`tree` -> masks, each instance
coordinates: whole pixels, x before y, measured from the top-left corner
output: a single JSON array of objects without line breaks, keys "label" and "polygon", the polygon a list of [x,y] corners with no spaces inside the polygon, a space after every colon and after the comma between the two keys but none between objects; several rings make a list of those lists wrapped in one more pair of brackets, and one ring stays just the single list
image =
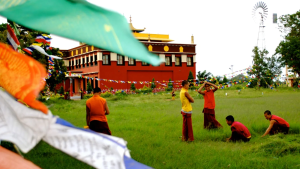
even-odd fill
[{"label": "tree", "polygon": [[279,18],[279,29],[283,34],[284,32],[284,40],[280,42],[280,43],[276,49],[276,53],[275,54],[279,55],[283,66],[286,65],[290,68],[293,68],[292,71],[300,76],[300,30],[300,18],[300,11],[298,11],[294,14],[289,15],[291,14],[284,15]]},{"label": "tree", "polygon": [[198,80],[200,81],[204,81],[205,79],[209,79],[212,77],[209,77],[213,75],[209,72],[206,72],[206,70],[202,71],[204,72],[198,71],[197,76]]},{"label": "tree", "polygon": [[151,86],[151,90],[152,89],[156,88],[155,81],[154,77],[152,80]]},{"label": "tree", "polygon": [[172,91],[173,87],[173,83],[171,82],[172,80],[170,77],[168,85],[166,89],[166,91]]},{"label": "tree", "polygon": [[132,91],[135,91],[136,89],[135,85],[136,84],[132,83],[130,88],[131,88]]},{"label": "tree", "polygon": [[190,71],[188,77],[188,81],[190,82],[190,86],[188,87],[195,86],[193,85],[194,79],[194,77],[192,71]]},{"label": "tree", "polygon": [[265,56],[268,54],[268,51],[264,49],[265,50],[260,51],[256,45],[253,50],[254,55],[252,56],[253,58],[253,64],[252,69],[249,70],[248,73],[250,76],[254,75],[256,79],[252,82],[252,86],[254,86],[258,85],[258,87],[262,86],[263,87],[268,87],[273,84],[273,78],[274,80],[277,74],[278,76],[281,72],[281,70],[282,64],[280,64],[280,60],[278,57],[274,56],[268,58],[268,57]]},{"label": "tree", "polygon": [[224,74],[223,81],[222,82],[226,84],[227,84],[228,80],[226,76]]},{"label": "tree", "polygon": [[[65,73],[63,73],[67,71],[66,65],[65,67],[63,60],[55,59],[54,62],[54,69],[50,78],[45,80],[47,81],[46,82],[49,86],[51,91],[54,91],[55,86],[65,80]],[[30,29],[20,25],[16,24],[17,28],[21,35],[17,35],[18,41],[19,39],[21,49],[23,49],[30,46],[31,44],[35,42],[35,39],[37,35],[43,34],[47,34],[47,33]],[[37,51],[34,51],[31,56],[42,64],[46,66],[45,67],[48,73],[48,57],[44,55]],[[6,23],[0,25],[0,41],[7,44],[6,35],[7,37],[7,24]],[[46,51],[46,53],[57,56],[62,57],[63,55],[59,50],[58,48],[54,48],[47,50],[46,46],[42,45],[41,47]]]},{"label": "tree", "polygon": [[93,89],[91,84],[88,80],[87,85],[87,89],[88,93],[92,93],[91,92]]}]

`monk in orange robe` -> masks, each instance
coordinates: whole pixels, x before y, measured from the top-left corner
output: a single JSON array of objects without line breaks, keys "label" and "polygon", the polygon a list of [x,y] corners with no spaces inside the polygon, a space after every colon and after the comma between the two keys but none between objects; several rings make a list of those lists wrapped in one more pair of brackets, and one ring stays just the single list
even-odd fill
[{"label": "monk in orange robe", "polygon": [[[218,88],[217,86],[213,84],[208,82],[204,82],[204,84],[199,88],[198,93],[202,94],[204,97],[204,107],[203,111],[204,115],[204,127],[205,129],[222,128],[222,125],[216,120],[215,115],[215,103],[214,92],[218,90]],[[206,90],[204,91],[201,90],[205,87]],[[211,87],[212,86],[215,88],[211,89]]]},{"label": "monk in orange robe", "polygon": [[268,110],[267,109],[264,113],[265,118],[270,121],[270,124],[268,128],[264,134],[261,136],[263,137],[269,134],[272,135],[279,133],[281,133],[288,134],[290,125],[289,124],[288,122],[287,122],[283,119],[282,118],[275,115],[272,115],[270,111]]},{"label": "monk in orange robe", "polygon": [[107,103],[105,99],[101,97],[101,89],[97,87],[93,89],[93,97],[87,100],[86,105],[86,120],[87,124],[91,130],[101,133],[111,135],[111,132],[108,125],[106,115],[109,115],[109,109]]}]

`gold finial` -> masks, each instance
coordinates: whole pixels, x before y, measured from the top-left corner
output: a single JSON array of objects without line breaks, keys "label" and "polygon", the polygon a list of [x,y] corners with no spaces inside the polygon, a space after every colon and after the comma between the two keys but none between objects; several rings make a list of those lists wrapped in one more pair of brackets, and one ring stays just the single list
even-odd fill
[{"label": "gold finial", "polygon": [[194,37],[192,33],[191,40],[191,44],[194,44]]},{"label": "gold finial", "polygon": [[130,17],[130,24],[132,22],[131,18],[131,14]]},{"label": "gold finial", "polygon": [[148,34],[148,42],[150,42],[150,34]]}]

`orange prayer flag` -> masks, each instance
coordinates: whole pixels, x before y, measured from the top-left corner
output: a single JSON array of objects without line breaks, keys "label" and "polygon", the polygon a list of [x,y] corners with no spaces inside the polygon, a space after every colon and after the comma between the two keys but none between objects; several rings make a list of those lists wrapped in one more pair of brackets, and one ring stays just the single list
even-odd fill
[{"label": "orange prayer flag", "polygon": [[31,162],[22,158],[21,156],[4,148],[0,146],[0,168],[3,169],[14,169],[18,168],[27,169],[39,169],[41,168],[35,165]]},{"label": "orange prayer flag", "polygon": [[37,109],[41,111],[47,115],[48,109],[43,103],[36,100],[36,98],[41,90],[44,88],[45,84],[46,71],[44,67],[39,62],[32,58],[23,54],[19,53],[15,51],[6,44],[0,43],[0,86],[2,87],[9,93],[16,98],[21,100],[25,103],[32,108]]}]

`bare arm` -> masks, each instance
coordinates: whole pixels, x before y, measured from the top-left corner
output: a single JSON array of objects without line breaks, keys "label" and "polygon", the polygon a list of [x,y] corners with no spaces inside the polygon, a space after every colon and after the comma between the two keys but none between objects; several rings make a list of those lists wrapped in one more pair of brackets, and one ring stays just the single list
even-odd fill
[{"label": "bare arm", "polygon": [[208,82],[206,83],[214,87],[214,89],[212,91],[216,92],[214,91],[218,90],[218,86],[215,85],[215,84]]},{"label": "bare arm", "polygon": [[205,86],[206,82],[204,82],[202,86],[198,89],[198,93],[202,94],[203,96],[205,94],[203,90],[202,92],[203,87]]},{"label": "bare arm", "polygon": [[269,127],[268,128],[265,133],[260,137],[262,137],[266,136],[268,133],[269,135],[269,133],[271,130],[273,126],[276,121],[275,120],[271,120],[270,123]]},{"label": "bare arm", "polygon": [[109,115],[110,113],[107,103],[106,101],[105,103],[105,111],[106,111],[105,115]]},{"label": "bare arm", "polygon": [[185,96],[188,98],[189,102],[194,103],[194,99],[190,96],[188,92],[185,92]]},{"label": "bare arm", "polygon": [[89,125],[90,115],[90,111],[87,105],[86,106],[86,121],[88,127]]}]

